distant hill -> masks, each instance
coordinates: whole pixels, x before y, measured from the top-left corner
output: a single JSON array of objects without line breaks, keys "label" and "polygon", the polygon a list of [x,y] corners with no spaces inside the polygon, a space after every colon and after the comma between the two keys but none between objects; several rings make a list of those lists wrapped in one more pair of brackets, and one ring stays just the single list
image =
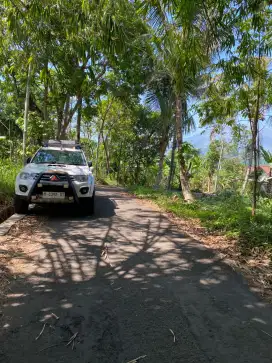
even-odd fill
[{"label": "distant hill", "polygon": [[205,154],[208,149],[210,141],[210,136],[208,132],[201,134],[201,132],[193,134],[192,134],[185,137],[185,140],[189,142],[194,145],[197,149],[200,149],[201,153]]},{"label": "distant hill", "polygon": [[[203,154],[208,150],[210,140],[210,136],[209,132],[204,132],[203,134],[201,130],[199,130],[194,133],[186,136],[185,140],[193,144],[196,148],[200,149]],[[260,134],[261,134],[260,141],[261,139],[261,144],[265,149],[271,151],[272,153],[272,128],[267,126],[267,127],[263,128]]]}]

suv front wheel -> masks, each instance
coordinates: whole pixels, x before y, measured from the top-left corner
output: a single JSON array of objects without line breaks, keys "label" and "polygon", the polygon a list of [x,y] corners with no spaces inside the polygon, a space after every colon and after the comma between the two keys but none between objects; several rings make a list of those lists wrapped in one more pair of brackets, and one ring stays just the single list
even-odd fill
[{"label": "suv front wheel", "polygon": [[29,203],[25,200],[21,198],[16,195],[15,194],[14,201],[14,207],[15,213],[20,214],[27,214],[29,205]]},{"label": "suv front wheel", "polygon": [[80,208],[82,213],[86,215],[90,215],[94,214],[95,198],[95,190],[92,197],[81,198],[80,201]]}]

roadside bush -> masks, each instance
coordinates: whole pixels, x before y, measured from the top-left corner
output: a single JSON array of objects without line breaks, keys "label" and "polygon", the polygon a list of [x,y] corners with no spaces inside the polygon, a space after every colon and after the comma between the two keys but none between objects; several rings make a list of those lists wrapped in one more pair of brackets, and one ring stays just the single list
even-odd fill
[{"label": "roadside bush", "polygon": [[4,159],[0,160],[0,204],[6,204],[10,203],[14,193],[14,187],[16,175],[17,175],[22,166],[20,163],[16,163],[6,159],[2,160]]}]

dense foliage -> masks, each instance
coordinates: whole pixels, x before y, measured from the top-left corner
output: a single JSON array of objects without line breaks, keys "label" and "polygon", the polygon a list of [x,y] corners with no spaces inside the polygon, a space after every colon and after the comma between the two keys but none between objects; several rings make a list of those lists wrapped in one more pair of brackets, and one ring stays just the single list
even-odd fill
[{"label": "dense foliage", "polygon": [[[4,0],[0,6],[0,153],[1,165],[8,166],[8,160],[18,163],[34,152],[43,140],[51,138],[73,138],[81,141],[89,158],[93,160],[97,178],[114,180],[123,185],[141,184],[158,188],[177,188],[181,190],[186,201],[194,201],[193,191],[216,193],[225,190],[248,195],[252,201],[252,213],[255,214],[259,190],[258,177],[258,164],[261,156],[259,134],[260,126],[266,122],[272,100],[270,63],[272,18],[270,2],[265,0],[182,0],[178,1],[158,0],[109,0],[97,1],[75,0]],[[199,150],[186,141],[186,135],[196,127],[196,114],[203,131],[210,133],[210,144],[207,151]],[[1,175],[1,191],[8,189]],[[253,166],[254,174],[251,178],[247,165]],[[269,152],[262,149],[262,154],[268,160]],[[13,180],[13,173],[8,180]]]}]

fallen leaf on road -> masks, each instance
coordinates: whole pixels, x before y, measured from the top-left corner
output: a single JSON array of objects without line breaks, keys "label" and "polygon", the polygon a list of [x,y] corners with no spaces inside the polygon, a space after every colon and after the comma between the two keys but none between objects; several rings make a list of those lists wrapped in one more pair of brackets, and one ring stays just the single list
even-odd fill
[{"label": "fallen leaf on road", "polygon": [[132,360],[126,363],[137,363],[138,361],[147,357],[147,355],[142,355],[144,356],[139,356],[139,357]]},{"label": "fallen leaf on road", "polygon": [[176,338],[174,333],[172,329],[169,329],[169,330],[173,336],[173,340],[175,344],[176,341]]},{"label": "fallen leaf on road", "polygon": [[76,332],[70,339],[66,346],[69,346],[73,341],[74,343],[74,341],[76,338],[78,334],[78,332]]},{"label": "fallen leaf on road", "polygon": [[45,322],[41,331],[37,337],[35,338],[36,342],[41,336],[42,335],[47,324]]}]

